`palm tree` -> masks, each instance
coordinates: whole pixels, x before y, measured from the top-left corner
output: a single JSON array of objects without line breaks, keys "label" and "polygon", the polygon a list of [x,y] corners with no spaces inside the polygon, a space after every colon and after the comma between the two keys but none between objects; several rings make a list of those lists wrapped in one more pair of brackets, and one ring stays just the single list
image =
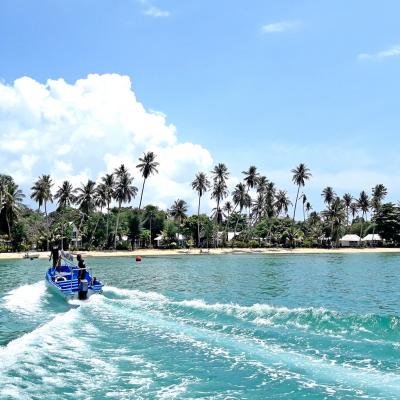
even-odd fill
[{"label": "palm tree", "polygon": [[229,219],[229,217],[233,209],[232,204],[230,201],[226,201],[223,207],[223,211],[227,213],[227,219]]},{"label": "palm tree", "polygon": [[10,241],[13,241],[11,230],[12,225],[13,227],[14,222],[18,217],[20,213],[20,209],[22,204],[23,199],[25,196],[19,188],[18,185],[13,182],[7,184],[5,188],[4,197],[4,207],[6,223],[7,223],[8,233]]},{"label": "palm tree", "polygon": [[200,222],[199,218],[200,212],[200,204],[201,198],[205,192],[209,189],[210,185],[210,183],[205,173],[201,172],[199,172],[196,176],[196,177],[192,183],[192,188],[197,191],[199,199],[198,202],[197,224],[198,232],[198,247],[200,247]]},{"label": "palm tree", "polygon": [[[53,202],[53,197],[51,192],[51,188],[53,185],[50,175],[42,175],[34,184],[31,189],[32,191],[31,198],[38,202],[39,210],[40,212],[40,206],[44,203],[46,221],[46,225],[47,231],[49,228],[47,210],[47,202]],[[48,231],[46,237],[47,247],[47,251],[49,250],[49,246]]]},{"label": "palm tree", "polygon": [[1,174],[0,175],[0,212],[4,206],[5,196],[8,184],[14,184],[14,181],[12,177],[7,175]]},{"label": "palm tree", "polygon": [[134,199],[137,193],[138,189],[134,186],[132,184],[133,179],[123,163],[120,167],[115,170],[116,182],[115,188],[113,194],[113,198],[117,201],[118,205],[118,210],[115,228],[114,241],[114,249],[116,249],[116,245],[118,229],[120,212],[121,207],[123,203],[131,202],[132,199]]},{"label": "palm tree", "polygon": [[[246,191],[246,186],[244,183],[240,183],[238,184],[237,184],[232,194],[232,199],[236,209],[237,205],[238,206],[241,214],[243,210],[243,208],[249,208],[251,204],[251,198],[249,194],[248,193],[248,187],[249,189],[248,185]],[[236,235],[236,231],[239,220],[239,217],[236,222],[234,231],[234,235]]]},{"label": "palm tree", "polygon": [[211,172],[213,176],[213,189],[211,194],[211,198],[215,199],[217,203],[216,212],[215,214],[217,222],[221,222],[222,218],[221,217],[220,203],[228,194],[227,186],[226,181],[229,177],[229,173],[227,168],[225,164],[221,163],[215,165]]},{"label": "palm tree", "polygon": [[275,183],[268,181],[265,187],[265,200],[264,215],[265,213],[270,217],[271,217],[275,214],[274,205],[275,207],[274,201],[275,203],[276,191]]},{"label": "palm tree", "polygon": [[352,196],[350,193],[346,193],[343,195],[343,199],[346,211],[346,225],[347,229],[349,225],[349,212],[351,204],[353,200]]},{"label": "palm tree", "polygon": [[256,181],[257,193],[264,193],[266,190],[269,183],[268,179],[264,176],[259,176],[257,180]]},{"label": "palm tree", "polygon": [[156,155],[151,151],[150,151],[146,153],[145,152],[143,157],[139,159],[140,163],[136,166],[140,171],[142,173],[143,181],[140,200],[139,207],[139,212],[140,212],[142,201],[143,194],[145,183],[148,177],[153,174],[158,172],[157,167],[159,163],[155,161]]},{"label": "palm tree", "polygon": [[100,211],[92,234],[89,243],[89,247],[90,247],[95,237],[98,225],[103,215],[102,212],[103,208],[107,206],[107,188],[105,184],[104,183],[100,183],[95,189],[94,198],[94,207],[96,208],[100,208]]},{"label": "palm tree", "polygon": [[302,198],[303,214],[303,220],[305,223],[305,207],[307,200],[307,198],[305,194],[303,193],[300,197]]},{"label": "palm tree", "polygon": [[[382,200],[386,197],[387,193],[387,188],[382,184],[378,184],[372,189],[372,193],[371,206],[374,211],[374,216],[376,216],[379,211],[381,207]],[[374,222],[373,227],[373,239],[374,237],[376,224]]]},{"label": "palm tree", "polygon": [[107,212],[106,233],[106,245],[108,248],[109,242],[109,220],[110,208],[110,204],[113,198],[115,183],[115,178],[113,173],[109,174],[107,174],[103,177],[101,179],[104,186],[104,193],[106,202]]},{"label": "palm tree", "polygon": [[312,209],[311,203],[307,201],[305,207],[306,212],[307,214],[307,218],[309,215],[309,213]]},{"label": "palm tree", "polygon": [[211,198],[215,199],[217,203],[215,218],[217,222],[218,223],[222,222],[222,217],[220,207],[220,203],[228,194],[226,183],[223,181],[214,181],[214,182],[211,194]]},{"label": "palm tree", "polygon": [[288,213],[288,209],[291,204],[291,202],[286,191],[280,189],[276,195],[275,206],[277,213],[278,217],[282,212],[282,211],[287,214]]},{"label": "palm tree", "polygon": [[187,212],[188,208],[187,204],[184,200],[178,199],[179,200],[175,200],[169,211],[169,214],[173,217],[175,221],[179,222],[179,224],[182,224],[182,222],[187,216]]},{"label": "palm tree", "polygon": [[76,199],[75,194],[74,196],[75,191],[73,188],[72,184],[67,180],[65,180],[59,188],[54,196],[54,198],[58,200],[57,202],[59,210],[60,209],[64,209],[67,207],[69,207],[75,203]]},{"label": "palm tree", "polygon": [[76,203],[78,204],[81,211],[88,216],[95,210],[96,206],[96,183],[89,179],[86,184],[82,184],[82,186],[77,189]]},{"label": "palm tree", "polygon": [[350,210],[352,215],[352,223],[354,219],[358,212],[358,206],[357,202],[352,202],[350,206]]},{"label": "palm tree", "polygon": [[146,205],[148,206],[144,207],[143,218],[143,222],[149,222],[150,243],[151,248],[152,246],[152,224],[153,220],[156,215],[158,211],[158,209],[156,206],[150,205]]},{"label": "palm tree", "polygon": [[328,207],[330,206],[333,201],[336,197],[336,194],[332,187],[328,186],[329,187],[324,188],[321,195],[323,197],[324,203],[326,203]]},{"label": "palm tree", "polygon": [[263,193],[258,193],[257,198],[252,203],[252,207],[251,214],[252,212],[252,217],[254,217],[254,224],[256,224],[260,219],[262,214],[265,207],[265,197]]},{"label": "palm tree", "polygon": [[247,191],[250,189],[254,188],[257,184],[258,179],[259,177],[259,173],[257,172],[257,168],[254,166],[250,166],[248,170],[249,171],[244,171],[241,173],[245,175],[244,182],[246,183],[247,187]]},{"label": "palm tree", "polygon": [[338,238],[338,232],[340,227],[345,219],[345,206],[343,201],[339,197],[335,197],[330,203],[327,210],[322,211],[322,214],[327,221],[330,222],[331,228],[331,240],[333,241],[335,237]]},{"label": "palm tree", "polygon": [[293,215],[293,222],[295,221],[295,217],[297,205],[297,203],[299,196],[300,187],[304,187],[305,185],[305,181],[309,179],[313,175],[309,172],[310,170],[306,166],[304,163],[300,163],[297,167],[291,170],[293,174],[292,180],[298,187],[295,203]]},{"label": "palm tree", "polygon": [[362,212],[362,218],[363,220],[361,226],[361,230],[360,235],[362,239],[364,221],[366,217],[366,215],[369,209],[370,205],[369,197],[365,191],[363,190],[360,194],[358,201],[357,199],[357,204],[359,208]]}]

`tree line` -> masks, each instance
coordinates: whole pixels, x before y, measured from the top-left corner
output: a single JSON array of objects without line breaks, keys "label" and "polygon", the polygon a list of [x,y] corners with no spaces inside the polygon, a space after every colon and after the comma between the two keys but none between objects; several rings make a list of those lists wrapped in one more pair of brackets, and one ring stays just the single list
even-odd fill
[{"label": "tree line", "polygon": [[[225,164],[219,163],[208,173],[198,172],[191,184],[198,197],[197,213],[188,217],[188,205],[184,199],[177,199],[167,211],[152,205],[142,206],[145,183],[153,174],[157,174],[159,165],[156,154],[149,151],[139,158],[138,168],[142,177],[139,205],[135,208],[129,205],[137,197],[139,190],[133,183],[133,177],[124,164],[102,177],[98,183],[89,180],[76,189],[67,179],[56,189],[50,175],[42,175],[32,184],[30,196],[38,205],[37,211],[23,204],[25,196],[10,175],[0,175],[0,250],[25,250],[32,247],[47,250],[51,244],[60,243],[67,246],[73,242],[72,233],[74,228],[78,231],[79,247],[86,249],[126,249],[138,246],[149,247],[153,245],[155,237],[162,238],[163,246],[171,247],[186,246],[235,246],[239,247],[278,246],[337,246],[339,238],[346,233],[356,233],[361,236],[368,233],[378,233],[391,245],[398,245],[400,237],[400,207],[392,203],[384,203],[388,189],[382,184],[375,185],[369,194],[364,190],[356,197],[349,193],[339,196],[331,186],[324,188],[321,194],[325,208],[319,212],[314,210],[304,191],[307,183],[313,176],[305,164],[301,163],[292,170],[292,181],[296,188],[296,195],[292,203],[287,191],[280,189],[254,166],[242,172],[243,180],[229,191],[228,182],[230,174]],[[207,192],[216,203],[209,216],[201,212],[201,202]],[[57,203],[56,211],[48,213],[48,203]],[[293,214],[289,216],[289,208],[293,206]],[[301,207],[301,217],[296,218]]]}]

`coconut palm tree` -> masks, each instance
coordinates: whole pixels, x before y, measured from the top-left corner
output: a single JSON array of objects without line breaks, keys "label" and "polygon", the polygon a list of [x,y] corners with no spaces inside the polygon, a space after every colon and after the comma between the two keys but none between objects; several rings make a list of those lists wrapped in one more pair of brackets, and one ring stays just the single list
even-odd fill
[{"label": "coconut palm tree", "polygon": [[303,214],[303,220],[305,223],[305,206],[307,202],[307,198],[305,194],[303,193],[300,197],[302,198]]},{"label": "coconut palm tree", "polygon": [[[32,188],[31,198],[38,202],[39,210],[40,212],[40,207],[44,204],[45,211],[46,225],[47,230],[49,229],[47,209],[47,202],[53,202],[53,197],[51,192],[51,188],[53,185],[50,175],[46,175],[44,174],[35,182]],[[46,237],[46,243],[47,251],[49,250],[49,246],[48,231]]]},{"label": "coconut palm tree", "polygon": [[327,204],[328,208],[329,208],[331,204],[336,197],[336,194],[332,187],[328,186],[329,187],[324,188],[321,195],[323,198],[324,203]]},{"label": "coconut palm tree", "polygon": [[346,228],[348,228],[349,224],[349,213],[350,207],[352,203],[353,199],[351,194],[350,193],[346,193],[343,195],[343,199],[346,211]]},{"label": "coconut palm tree", "polygon": [[214,182],[211,194],[211,198],[216,200],[217,204],[216,210],[215,217],[217,223],[221,223],[222,221],[222,216],[220,208],[220,203],[228,194],[228,192],[225,181],[214,181]]},{"label": "coconut palm tree", "polygon": [[187,204],[184,200],[178,199],[179,200],[175,200],[169,211],[169,213],[177,223],[178,221],[180,225],[182,222],[187,216],[187,212],[188,208]]},{"label": "coconut palm tree", "polygon": [[155,161],[156,155],[151,151],[144,153],[143,158],[139,158],[140,163],[135,167],[139,169],[142,174],[143,180],[143,181],[140,200],[139,207],[139,211],[140,213],[141,207],[143,194],[145,183],[149,176],[153,174],[158,173],[157,167],[159,163]]},{"label": "coconut palm tree", "polygon": [[283,211],[286,215],[288,213],[288,209],[291,204],[292,204],[288,196],[287,192],[283,190],[279,190],[276,195],[275,198],[275,206],[277,213],[278,217]]},{"label": "coconut palm tree", "polygon": [[265,193],[266,189],[267,191],[267,186],[269,183],[268,178],[267,180],[266,176],[259,176],[256,181],[256,189],[257,193]]},{"label": "coconut palm tree", "polygon": [[275,184],[272,182],[268,181],[265,187],[265,204],[263,212],[263,216],[268,215],[266,216],[271,217],[275,215],[275,206],[276,188]]},{"label": "coconut palm tree", "polygon": [[136,196],[138,189],[132,185],[133,179],[123,163],[120,167],[115,170],[116,182],[113,194],[113,198],[117,201],[118,205],[118,210],[115,228],[114,239],[114,249],[116,249],[116,245],[118,229],[120,212],[121,207],[123,203],[129,203]]},{"label": "coconut palm tree", "polygon": [[31,189],[32,191],[31,198],[38,203],[39,210],[44,203],[45,209],[45,213],[47,216],[47,202],[53,202],[53,197],[51,192],[51,188],[53,185],[50,175],[42,175],[34,184]]},{"label": "coconut palm tree", "polygon": [[[383,199],[386,197],[387,193],[387,188],[382,184],[377,184],[372,190],[371,208],[374,210],[374,216],[376,216],[379,211],[380,210]],[[373,236],[375,233],[375,228],[376,224],[374,222],[373,227]]]},{"label": "coconut palm tree", "polygon": [[346,216],[345,211],[345,205],[343,201],[339,197],[335,197],[330,203],[327,209],[321,212],[324,217],[330,224],[331,228],[331,240],[338,239],[338,233],[340,228],[345,220]]},{"label": "coconut palm tree", "polygon": [[352,221],[354,220],[356,215],[357,215],[358,211],[359,210],[358,205],[356,201],[355,201],[353,202],[352,202],[350,206],[350,210],[352,215]]},{"label": "coconut palm tree", "polygon": [[226,201],[223,207],[224,214],[225,212],[226,214],[227,219],[229,219],[231,213],[233,209],[232,204],[230,201]]},{"label": "coconut palm tree", "polygon": [[5,188],[4,197],[4,208],[6,223],[7,223],[8,233],[10,241],[14,240],[12,237],[11,228],[17,218],[18,220],[23,199],[25,196],[19,188],[18,185],[13,182],[7,184]]},{"label": "coconut palm tree", "polygon": [[149,230],[150,236],[149,240],[150,244],[149,244],[151,248],[152,246],[152,225],[154,217],[157,215],[158,209],[156,206],[150,205],[146,205],[148,206],[144,207],[143,214],[143,222],[145,223],[149,222]]},{"label": "coconut palm tree", "polygon": [[229,177],[229,173],[225,164],[221,163],[215,165],[211,173],[213,177],[213,187],[211,195],[211,198],[216,200],[217,204],[216,210],[215,217],[218,223],[220,223],[222,219],[221,217],[222,215],[220,208],[220,203],[228,194],[227,186],[226,181]]},{"label": "coconut palm tree", "polygon": [[115,181],[115,177],[113,173],[109,174],[107,174],[101,178],[102,182],[104,186],[104,191],[106,203],[107,211],[106,233],[106,244],[108,248],[109,242],[109,223],[110,205],[113,198],[114,193]]},{"label": "coconut palm tree", "polygon": [[75,191],[73,188],[72,184],[67,180],[65,180],[59,188],[54,196],[55,199],[57,199],[58,208],[61,209],[66,209],[64,208],[69,207],[72,205],[76,202]]},{"label": "coconut palm tree", "polygon": [[96,183],[89,179],[86,184],[82,184],[80,188],[77,189],[76,203],[78,204],[81,211],[88,216],[95,210],[96,206]]},{"label": "coconut palm tree", "polygon": [[258,193],[256,199],[252,201],[252,205],[251,214],[254,221],[254,224],[258,223],[261,218],[263,212],[265,208],[265,195],[262,193]]},{"label": "coconut palm tree", "polygon": [[309,170],[304,163],[300,163],[297,167],[291,170],[293,174],[292,180],[298,187],[295,203],[293,215],[293,223],[295,220],[296,211],[297,205],[297,200],[298,202],[300,188],[305,186],[305,181],[310,179],[312,175]]},{"label": "coconut palm tree", "polygon": [[200,213],[200,204],[201,198],[207,191],[210,187],[210,183],[205,173],[201,172],[199,172],[196,176],[196,177],[192,183],[192,188],[196,191],[197,191],[199,199],[198,202],[197,224],[198,232],[198,247],[200,247],[200,221],[199,217]]},{"label": "coconut palm tree", "polygon": [[244,171],[241,173],[245,175],[244,181],[247,186],[247,191],[248,191],[256,186],[259,177],[259,173],[257,172],[257,168],[254,166],[250,166],[248,170],[249,171]]},{"label": "coconut palm tree", "polygon": [[14,184],[14,181],[12,177],[7,175],[1,174],[0,175],[0,211],[1,211],[4,205],[4,201],[7,188],[8,185],[10,184]]},{"label": "coconut palm tree", "polygon": [[[240,184],[237,184],[232,194],[232,199],[236,209],[237,206],[239,206],[239,213],[241,214],[243,210],[243,208],[249,208],[251,205],[251,198],[249,194],[248,193],[249,186],[247,186],[243,183],[238,183]],[[234,231],[234,235],[236,235],[236,231],[239,220],[239,217],[236,222]]]},{"label": "coconut palm tree", "polygon": [[89,243],[89,247],[90,247],[95,237],[96,232],[98,227],[98,225],[103,216],[102,212],[103,208],[107,206],[107,188],[104,183],[99,183],[95,189],[94,198],[94,207],[96,208],[100,208],[100,211],[91,237]]},{"label": "coconut palm tree", "polygon": [[360,194],[359,198],[357,201],[358,208],[362,211],[362,218],[363,220],[361,226],[361,231],[360,233],[362,239],[363,232],[363,228],[364,222],[366,218],[367,212],[369,211],[370,203],[368,194],[363,190]]},{"label": "coconut palm tree", "polygon": [[307,218],[308,218],[309,214],[312,209],[311,203],[307,201],[305,206],[305,210],[307,214]]}]

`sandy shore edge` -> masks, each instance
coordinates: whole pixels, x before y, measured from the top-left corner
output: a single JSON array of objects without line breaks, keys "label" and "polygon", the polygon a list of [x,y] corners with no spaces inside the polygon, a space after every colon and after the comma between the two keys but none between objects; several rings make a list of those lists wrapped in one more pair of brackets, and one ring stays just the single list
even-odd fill
[{"label": "sandy shore edge", "polygon": [[[262,254],[266,255],[287,254],[350,254],[373,253],[400,253],[400,248],[375,248],[325,249],[299,248],[296,249],[266,248],[253,249],[247,248],[225,248],[223,249],[218,249],[202,250],[196,249],[184,250],[180,249],[174,250],[146,249],[140,249],[133,251],[84,251],[79,252],[86,257],[131,257],[139,255],[144,257],[149,256],[159,256],[194,255],[205,255],[242,254]],[[0,259],[21,259],[24,253],[0,253]],[[39,258],[44,259],[48,259],[50,252],[39,252]]]}]

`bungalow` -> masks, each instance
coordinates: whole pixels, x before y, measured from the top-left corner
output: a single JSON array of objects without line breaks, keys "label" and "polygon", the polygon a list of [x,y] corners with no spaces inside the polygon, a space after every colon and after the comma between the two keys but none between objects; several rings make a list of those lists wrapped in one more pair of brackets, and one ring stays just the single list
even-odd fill
[{"label": "bungalow", "polygon": [[82,246],[82,237],[78,229],[74,223],[70,221],[71,229],[72,227],[71,244],[72,248],[78,249],[79,248]]},{"label": "bungalow", "polygon": [[379,234],[367,234],[362,240],[363,243],[367,245],[373,246],[380,245],[383,243],[383,240]]},{"label": "bungalow", "polygon": [[346,234],[346,235],[342,237],[339,241],[341,247],[355,247],[359,246],[361,242],[361,238],[357,235],[353,234]]}]

